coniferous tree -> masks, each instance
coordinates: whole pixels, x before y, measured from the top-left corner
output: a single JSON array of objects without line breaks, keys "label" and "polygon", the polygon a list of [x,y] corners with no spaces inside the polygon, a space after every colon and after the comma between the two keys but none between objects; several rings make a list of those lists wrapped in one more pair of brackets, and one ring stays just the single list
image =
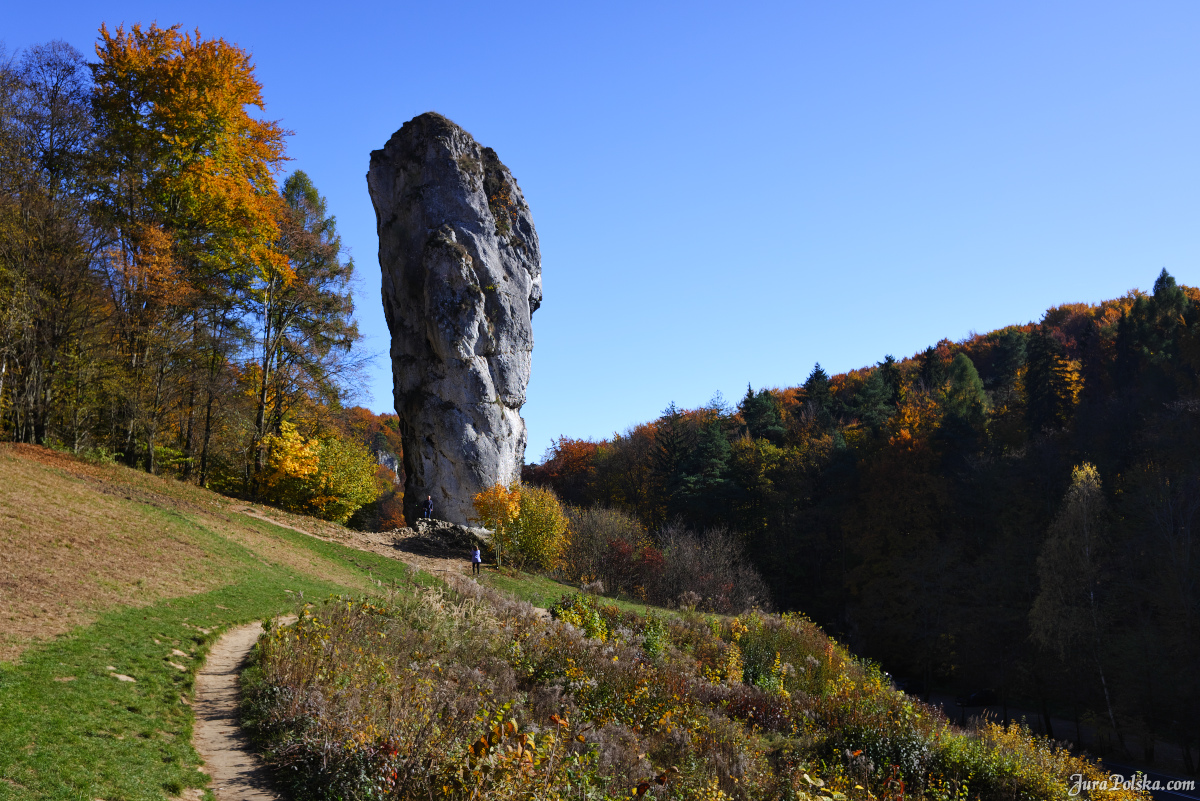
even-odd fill
[{"label": "coniferous tree", "polygon": [[679,484],[680,501],[672,511],[703,527],[717,524],[721,510],[727,506],[734,487],[729,478],[729,463],[732,450],[719,416],[715,415],[711,419],[701,424],[693,446],[684,462]]},{"label": "coniferous tree", "polygon": [[1070,420],[1082,383],[1077,371],[1069,361],[1062,345],[1054,336],[1040,329],[1029,337],[1027,348],[1027,371],[1025,377],[1026,407],[1029,430],[1035,432],[1048,428],[1061,428]]},{"label": "coniferous tree", "polygon": [[833,401],[828,374],[824,371],[820,364],[816,363],[812,371],[804,383],[805,397],[806,402],[811,405],[817,426],[822,429],[828,429],[832,424]]},{"label": "coniferous tree", "polygon": [[259,324],[255,428],[255,473],[261,472],[263,455],[258,445],[269,433],[277,433],[282,422],[301,394],[333,400],[339,396],[336,385],[340,359],[359,338],[349,288],[354,266],[344,255],[335,219],[328,214],[326,202],[303,171],[296,171],[284,182],[280,212],[281,250],[289,257],[286,268],[265,268],[248,295],[248,307]]},{"label": "coniferous tree", "polygon": [[986,434],[987,413],[989,402],[983,387],[983,383],[971,359],[961,351],[952,360],[946,372],[945,390],[941,400],[944,415],[941,425],[941,435],[944,440],[960,450],[974,450],[978,448]]},{"label": "coniferous tree", "polygon": [[851,412],[865,425],[877,433],[895,411],[892,401],[894,396],[886,380],[884,366],[871,371],[866,381],[858,388],[852,401]]},{"label": "coniferous tree", "polygon": [[931,345],[918,356],[919,368],[918,376],[927,391],[935,391],[940,388],[945,378],[945,367],[937,348]]},{"label": "coniferous tree", "polygon": [[944,406],[947,414],[956,417],[972,427],[984,425],[988,402],[982,381],[971,359],[964,353],[959,352],[953,359],[947,371],[947,388],[945,393]]},{"label": "coniferous tree", "polygon": [[751,439],[765,439],[776,444],[781,442],[785,433],[778,405],[773,394],[764,389],[756,393],[748,386],[747,393],[739,407]]},{"label": "coniferous tree", "polygon": [[994,348],[994,356],[992,369],[993,383],[1000,388],[1006,388],[1012,386],[1017,379],[1020,369],[1025,365],[1027,336],[1021,331],[1014,329],[1008,329],[997,339]]},{"label": "coniferous tree", "polygon": [[665,522],[667,515],[675,512],[677,508],[676,500],[683,485],[685,470],[691,449],[691,433],[681,410],[672,401],[658,419],[654,430],[653,475],[660,497],[664,502],[653,523],[658,526]]},{"label": "coniferous tree", "polygon": [[888,404],[899,405],[902,385],[902,373],[894,357],[890,354],[885,356],[884,361],[879,364],[879,370],[881,377],[888,391]]}]

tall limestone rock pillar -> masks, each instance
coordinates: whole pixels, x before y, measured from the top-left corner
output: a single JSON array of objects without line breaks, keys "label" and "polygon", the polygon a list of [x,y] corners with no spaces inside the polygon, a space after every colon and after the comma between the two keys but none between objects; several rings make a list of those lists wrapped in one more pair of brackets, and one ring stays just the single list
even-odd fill
[{"label": "tall limestone rock pillar", "polygon": [[481,147],[465,130],[432,111],[406,122],[381,149],[372,152],[367,181],[377,217],[383,301],[390,333],[395,405],[402,435],[406,476],[405,516],[415,521],[428,494],[433,496],[435,517],[465,524],[473,517],[472,495],[498,482],[506,484],[519,477],[528,435],[519,411],[525,400],[533,345],[531,317],[542,299],[540,250],[530,211],[514,178],[492,149]]}]

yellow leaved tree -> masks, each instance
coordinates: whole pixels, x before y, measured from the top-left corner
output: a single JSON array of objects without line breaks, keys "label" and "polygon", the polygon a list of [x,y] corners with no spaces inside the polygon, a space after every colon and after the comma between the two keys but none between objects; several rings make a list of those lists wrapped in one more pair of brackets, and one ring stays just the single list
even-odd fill
[{"label": "yellow leaved tree", "polygon": [[473,496],[473,504],[480,522],[494,531],[493,540],[499,565],[505,551],[518,566],[528,565],[540,570],[549,570],[556,565],[567,540],[568,519],[557,496],[549,489],[514,482],[509,488],[499,483]]},{"label": "yellow leaved tree", "polygon": [[502,564],[503,549],[512,545],[510,540],[513,526],[520,511],[520,491],[517,484],[510,488],[498,483],[478,493],[473,497],[472,502],[477,515],[476,520],[493,531],[493,541],[498,565]]},{"label": "yellow leaved tree", "polygon": [[568,519],[556,494],[552,490],[530,485],[521,485],[519,492],[519,508],[512,538],[515,552],[524,560],[540,570],[548,570],[556,566],[567,541]]},{"label": "yellow leaved tree", "polygon": [[[129,437],[144,440],[153,473],[156,434],[172,406],[183,404],[189,419],[189,435],[183,444],[184,464],[197,466],[201,485],[209,476],[217,375],[229,360],[240,323],[240,289],[263,273],[290,273],[289,261],[280,248],[278,172],[285,161],[285,128],[258,115],[265,106],[250,54],[223,39],[204,39],[199,32],[152,25],[100,29],[93,72],[92,107],[96,134],[90,156],[92,214],[111,242],[105,264],[118,350],[124,362]],[[177,398],[164,398],[164,392],[173,388]]]},{"label": "yellow leaved tree", "polygon": [[300,512],[308,493],[309,482],[319,469],[321,448],[319,440],[304,438],[290,421],[281,423],[281,433],[269,435],[265,441],[269,456],[266,469],[260,474],[258,493],[265,502]]},{"label": "yellow leaved tree", "polygon": [[307,438],[298,433],[292,423],[284,421],[281,426],[281,434],[269,435],[264,440],[269,454],[266,467],[260,475],[259,492],[265,501],[289,510],[344,523],[362,506],[375,500],[379,491],[375,479],[375,463],[368,449],[361,445],[335,436],[321,440]]}]

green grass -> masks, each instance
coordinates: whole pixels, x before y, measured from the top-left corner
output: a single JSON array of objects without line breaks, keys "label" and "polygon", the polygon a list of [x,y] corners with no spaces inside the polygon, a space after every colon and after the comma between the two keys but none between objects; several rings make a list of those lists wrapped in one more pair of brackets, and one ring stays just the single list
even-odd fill
[{"label": "green grass", "polygon": [[[197,770],[200,762],[191,745],[193,715],[185,700],[193,688],[195,673],[214,640],[229,626],[294,611],[298,598],[317,599],[336,593],[357,591],[266,560],[258,554],[207,529],[175,511],[152,510],[171,519],[172,525],[190,527],[189,534],[212,554],[227,585],[207,593],[159,601],[149,606],[118,609],[101,615],[95,623],[28,650],[18,663],[0,665],[0,799],[69,799],[117,801],[164,798],[180,794],[187,787],[206,787],[207,777]],[[253,520],[248,523],[266,535],[312,553],[370,582],[436,584],[434,577],[415,573],[402,563]],[[112,672],[135,677],[135,683],[118,681]],[[190,658],[171,656],[172,648],[188,653]],[[169,660],[186,666],[186,672],[170,666]]]},{"label": "green grass", "polygon": [[[578,586],[553,580],[541,575],[527,573],[508,569],[498,570],[485,568],[480,577],[481,583],[526,601],[538,607],[548,608],[566,594],[577,594],[581,592]],[[615,605],[623,611],[631,611],[642,615],[653,614],[659,617],[679,617],[678,611],[646,604],[622,598],[605,597],[600,598],[601,603]]]}]

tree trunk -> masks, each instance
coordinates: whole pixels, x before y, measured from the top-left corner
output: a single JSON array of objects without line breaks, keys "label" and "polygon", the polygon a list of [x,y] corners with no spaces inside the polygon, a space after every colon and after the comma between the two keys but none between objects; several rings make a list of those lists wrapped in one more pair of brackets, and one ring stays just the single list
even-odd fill
[{"label": "tree trunk", "polygon": [[207,486],[208,474],[209,467],[208,462],[211,431],[211,421],[214,398],[210,387],[206,394],[207,398],[206,403],[202,444],[200,462],[199,484],[202,488]]},{"label": "tree trunk", "polygon": [[1110,695],[1105,674],[1098,654],[1095,654],[1096,664],[1105,700],[1107,712],[1110,720],[1110,724],[1116,737],[1122,754],[1127,753],[1126,745],[1123,734],[1117,724],[1111,702]]},{"label": "tree trunk", "polygon": [[188,410],[182,446],[183,457],[182,476],[183,480],[190,480],[192,473],[193,441],[193,431],[195,411],[195,386],[192,382],[189,387],[189,393],[187,403]]}]

